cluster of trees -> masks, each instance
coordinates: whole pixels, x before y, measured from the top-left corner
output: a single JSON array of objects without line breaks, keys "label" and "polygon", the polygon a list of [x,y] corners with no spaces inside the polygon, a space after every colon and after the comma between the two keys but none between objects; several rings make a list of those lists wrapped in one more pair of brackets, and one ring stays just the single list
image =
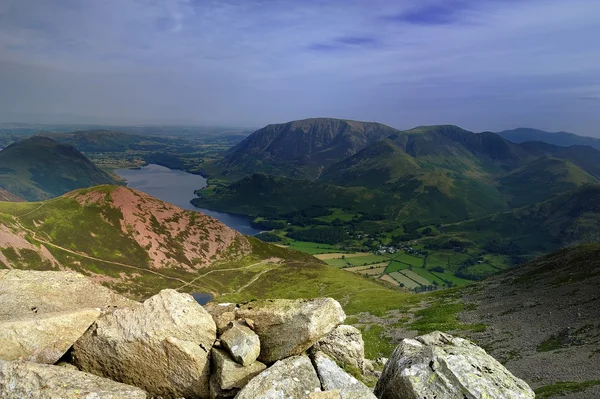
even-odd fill
[{"label": "cluster of trees", "polygon": [[484,245],[483,249],[488,252],[498,254],[509,255],[514,256],[523,255],[525,252],[519,245],[511,241],[507,243],[503,243],[493,240]]},{"label": "cluster of trees", "polygon": [[278,235],[266,232],[264,232],[256,235],[255,237],[259,239],[264,242],[279,242],[282,240],[281,239]]}]

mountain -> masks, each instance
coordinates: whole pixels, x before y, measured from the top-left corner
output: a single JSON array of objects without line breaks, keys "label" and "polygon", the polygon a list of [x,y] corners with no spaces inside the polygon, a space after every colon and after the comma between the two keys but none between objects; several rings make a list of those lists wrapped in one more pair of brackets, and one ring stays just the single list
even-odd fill
[{"label": "mountain", "polygon": [[[419,221],[422,225],[454,222],[481,217],[518,207],[530,205],[588,183],[598,183],[600,176],[600,151],[586,146],[562,147],[539,142],[513,143],[491,132],[476,134],[453,125],[419,127],[403,132],[398,131],[365,147],[354,154],[324,169],[316,180],[309,182],[305,180],[261,177],[245,178],[228,185],[221,185],[214,190],[200,190],[194,204],[203,207],[255,216],[271,217],[294,210],[302,210],[311,204],[323,207],[334,207],[381,215],[390,220],[399,221]],[[308,198],[305,192],[312,192]]]},{"label": "mountain", "polygon": [[368,145],[397,132],[397,130],[383,124],[326,118],[315,118],[267,126],[253,133],[226,153],[219,165],[223,175],[242,176],[253,173],[264,173],[297,178],[315,179],[323,169],[354,154]]},{"label": "mountain", "polygon": [[546,253],[571,245],[600,242],[600,184],[589,184],[555,196],[548,200],[523,208],[507,212],[500,213],[479,219],[466,221],[443,226],[445,234],[457,236],[484,245],[494,241],[500,243],[514,243],[523,251],[530,253]]},{"label": "mountain", "polygon": [[536,391],[536,397],[543,398],[568,396],[569,398],[588,399],[600,397],[600,371],[597,366],[600,358],[600,296],[597,288],[600,283],[600,243],[563,249],[516,268],[498,274],[475,285],[466,288],[455,294],[464,304],[464,310],[457,319],[464,324],[482,322],[487,326],[480,332],[466,332],[467,336],[473,339],[513,372],[528,381]]},{"label": "mountain", "polygon": [[115,131],[102,129],[85,130],[66,133],[44,132],[37,135],[51,138],[59,142],[71,145],[82,152],[121,152],[129,150],[144,150],[148,151],[164,149],[169,143],[184,143],[184,140],[167,137],[159,137],[125,133],[119,131]]},{"label": "mountain", "polygon": [[7,202],[21,202],[24,200],[19,197],[3,189],[0,189],[0,201]]},{"label": "mountain", "polygon": [[581,136],[572,133],[562,132],[555,132],[553,133],[531,128],[517,128],[517,129],[502,131],[497,134],[512,142],[517,143],[532,141],[539,141],[560,146],[585,145],[593,147],[600,150],[600,139],[591,137]]},{"label": "mountain", "polygon": [[0,152],[0,187],[16,195],[29,201],[35,201],[52,198],[78,188],[94,186],[100,184],[114,184],[115,180],[109,175],[98,168],[82,154],[72,146],[58,143],[51,138],[35,136],[10,145]]}]

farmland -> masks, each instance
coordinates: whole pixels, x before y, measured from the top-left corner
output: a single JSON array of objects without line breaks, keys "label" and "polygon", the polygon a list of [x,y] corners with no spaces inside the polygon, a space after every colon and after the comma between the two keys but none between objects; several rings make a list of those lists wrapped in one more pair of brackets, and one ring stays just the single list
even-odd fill
[{"label": "farmland", "polygon": [[[331,266],[337,268],[341,268],[348,272],[362,275],[367,278],[376,279],[399,288],[418,292],[434,290],[468,284],[473,281],[455,276],[455,268],[449,269],[448,265],[456,265],[469,257],[464,254],[457,253],[450,251],[442,252],[442,251],[424,254],[411,250],[409,254],[403,250],[387,254],[364,252],[330,252],[313,255]],[[305,246],[296,242],[291,247],[324,251],[333,250],[333,249],[318,243],[318,249],[307,242]],[[489,260],[469,267],[476,271],[492,269],[496,269],[492,262],[494,258]]]}]

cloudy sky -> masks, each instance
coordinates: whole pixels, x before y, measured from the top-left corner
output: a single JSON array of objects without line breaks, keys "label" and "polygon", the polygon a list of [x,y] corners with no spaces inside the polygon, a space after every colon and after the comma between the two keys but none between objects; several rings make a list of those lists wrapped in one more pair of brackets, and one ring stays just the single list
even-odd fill
[{"label": "cloudy sky", "polygon": [[526,126],[600,136],[600,0],[585,0],[153,0],[0,0],[0,118],[44,121],[62,119],[98,121],[104,123],[145,123],[222,124],[259,127],[265,124],[317,116],[379,121],[400,128],[449,122],[474,131],[495,130]]}]

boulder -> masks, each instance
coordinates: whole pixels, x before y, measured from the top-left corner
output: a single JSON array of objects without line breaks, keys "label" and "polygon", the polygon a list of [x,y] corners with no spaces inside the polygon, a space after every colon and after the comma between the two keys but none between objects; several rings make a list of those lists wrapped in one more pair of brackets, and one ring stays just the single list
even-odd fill
[{"label": "boulder", "polygon": [[94,322],[102,312],[96,309],[84,309],[72,311],[52,313],[35,318],[26,318],[22,320],[14,320],[6,322],[0,322],[0,359],[7,360],[16,360],[20,359],[40,363],[53,364],[57,362]]},{"label": "boulder", "polygon": [[316,352],[313,356],[313,360],[321,385],[324,390],[339,390],[342,399],[352,399],[356,398],[371,399],[376,399],[376,397],[368,387],[346,372],[342,369],[330,358],[321,352]]},{"label": "boulder", "polygon": [[209,354],[216,337],[216,327],[212,318],[194,299],[191,295],[179,293],[173,290],[164,290],[135,307],[116,310],[99,318],[85,334],[74,345],[72,354],[74,362],[81,370],[140,387],[153,395],[168,397],[209,398],[209,375],[210,371]]},{"label": "boulder", "polygon": [[9,360],[22,359],[40,363],[55,364],[83,333],[87,330],[100,315],[102,310],[132,306],[136,303],[112,292],[108,289],[91,281],[79,274],[71,272],[2,270],[0,274],[0,314],[0,359]]},{"label": "boulder", "polygon": [[229,323],[235,320],[235,313],[238,308],[236,304],[230,303],[222,303],[210,302],[204,305],[204,309],[212,316],[215,323],[217,327],[217,333],[220,335],[224,333],[228,327]]},{"label": "boulder", "polygon": [[20,361],[10,362],[0,360],[0,398],[52,399],[58,398],[65,399],[147,399],[147,393],[138,388],[116,382],[87,373],[58,366],[46,365]]},{"label": "boulder", "polygon": [[0,321],[5,321],[24,318],[28,316],[35,317],[48,313],[91,308],[108,308],[133,306],[135,302],[113,292],[107,288],[93,282],[84,276],[75,272],[55,271],[0,270],[0,301],[3,305],[0,309]]},{"label": "boulder", "polygon": [[235,399],[306,399],[312,392],[321,391],[321,387],[320,382],[310,360],[307,356],[295,356],[278,361],[269,368],[251,380],[237,395]]},{"label": "boulder", "polygon": [[308,399],[342,399],[342,397],[339,390],[332,390],[333,391],[312,392],[308,397]]},{"label": "boulder", "polygon": [[535,394],[525,382],[513,376],[508,370],[479,347],[466,340],[439,332],[435,332],[412,339],[404,339],[391,355],[376,386],[375,393],[378,398],[389,399],[401,399],[446,398],[451,399],[476,398],[535,399]]},{"label": "boulder", "polygon": [[364,356],[364,342],[360,330],[352,326],[346,325],[340,325],[324,337],[319,340],[313,347],[313,351],[321,351],[333,359],[338,363],[358,370],[363,374],[373,368],[369,361],[368,363]]},{"label": "boulder", "polygon": [[284,358],[302,353],[344,321],[345,315],[340,304],[332,298],[319,298],[310,300],[303,299],[293,300],[260,300],[244,304],[237,312],[237,318],[244,319],[252,319],[254,326],[254,330],[260,339],[261,349],[259,360],[268,364]]},{"label": "boulder", "polygon": [[260,341],[258,335],[248,327],[239,322],[232,322],[226,332],[221,335],[220,339],[221,343],[228,351],[236,362],[242,365],[247,366],[255,362],[260,353]]},{"label": "boulder", "polygon": [[213,348],[212,352],[212,356],[214,367],[214,372],[217,378],[220,388],[224,390],[235,389],[233,388],[241,389],[253,378],[267,368],[263,363],[257,362],[247,366],[242,366],[231,359],[225,351]]}]

